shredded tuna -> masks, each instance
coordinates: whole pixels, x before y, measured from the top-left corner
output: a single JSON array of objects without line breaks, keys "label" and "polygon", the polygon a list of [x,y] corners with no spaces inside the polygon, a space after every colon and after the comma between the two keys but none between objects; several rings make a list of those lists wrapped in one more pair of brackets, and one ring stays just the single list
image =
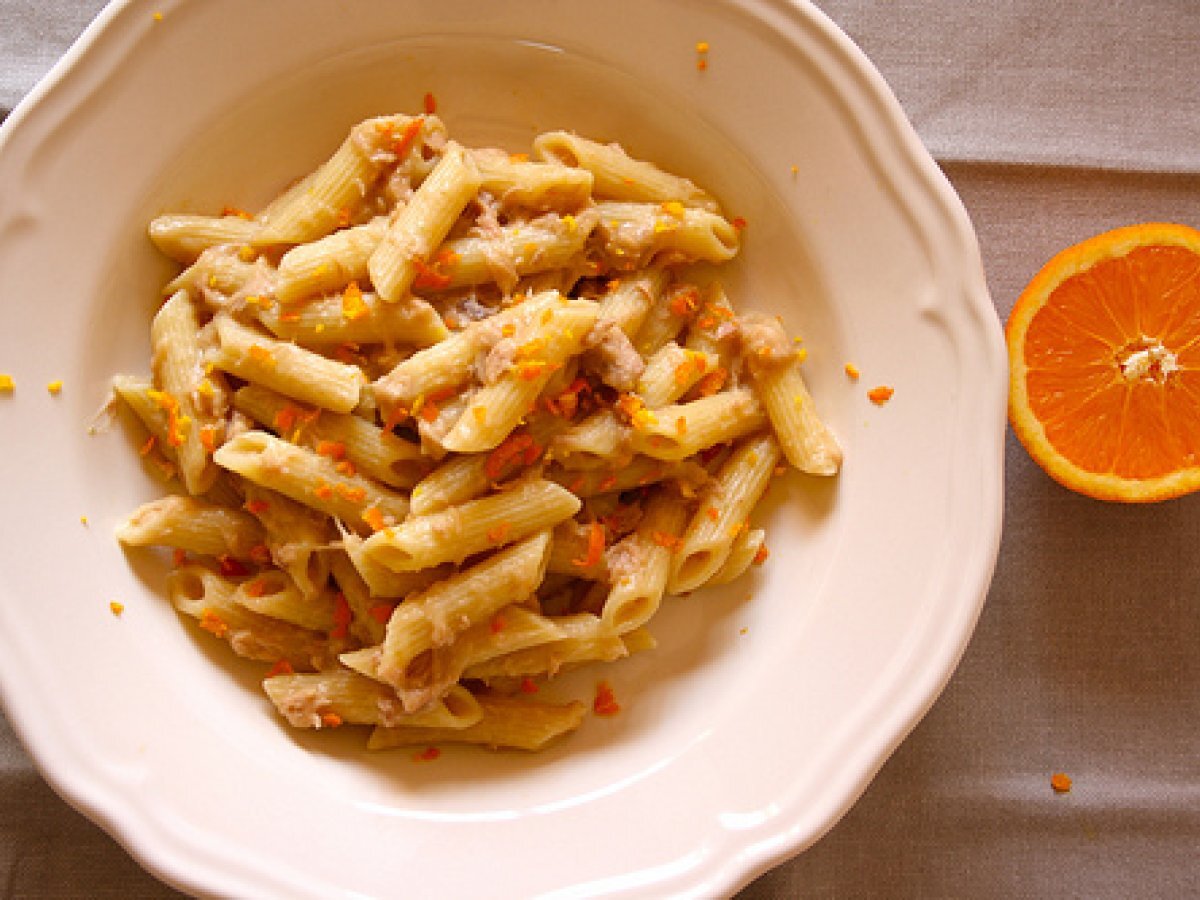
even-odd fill
[{"label": "shredded tuna", "polygon": [[740,331],[743,348],[748,359],[759,365],[775,366],[790,362],[795,356],[795,348],[778,322],[773,318],[761,313],[749,312],[740,317]]},{"label": "shredded tuna", "polygon": [[596,373],[603,382],[622,392],[632,392],[645,368],[645,362],[621,328],[613,320],[602,319],[590,330],[584,345],[590,349],[584,360],[586,368]]}]

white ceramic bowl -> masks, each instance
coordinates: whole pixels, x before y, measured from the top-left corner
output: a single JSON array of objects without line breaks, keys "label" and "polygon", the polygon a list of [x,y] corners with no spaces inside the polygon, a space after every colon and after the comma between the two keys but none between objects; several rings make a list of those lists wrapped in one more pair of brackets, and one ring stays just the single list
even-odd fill
[{"label": "white ceramic bowl", "polygon": [[[944,686],[968,640],[987,589],[1000,535],[1005,377],[1002,343],[968,218],[868,60],[814,7],[785,0],[612,0],[608,3],[378,0],[165,0],[160,4],[115,2],[0,130],[0,369],[17,377],[16,394],[0,398],[4,514],[0,544],[0,684],[7,713],[52,785],[160,877],[189,891],[246,897],[711,895],[732,890],[815,841],[842,815]],[[844,445],[848,462],[836,482],[788,479],[767,510],[772,559],[754,581],[670,602],[654,624],[661,647],[610,670],[625,711],[614,719],[589,718],[580,732],[539,756],[450,750],[434,764],[414,765],[408,753],[368,755],[357,735],[288,733],[257,691],[258,667],[231,663],[222,648],[182,624],[161,596],[162,570],[119,551],[111,532],[124,513],[157,493],[121,429],[87,434],[112,372],[147,370],[147,324],[168,269],[144,239],[145,222],[159,211],[256,205],[327,153],[357,118],[414,108],[430,90],[459,139],[523,149],[538,130],[562,127],[610,140],[705,184],[750,225],[727,286],[739,303],[778,312],[807,339],[809,384]],[[881,409],[866,400],[867,387],[890,383],[896,397]],[[710,43],[708,71],[696,70],[696,41]],[[842,372],[850,360],[864,373],[856,384]]]}]

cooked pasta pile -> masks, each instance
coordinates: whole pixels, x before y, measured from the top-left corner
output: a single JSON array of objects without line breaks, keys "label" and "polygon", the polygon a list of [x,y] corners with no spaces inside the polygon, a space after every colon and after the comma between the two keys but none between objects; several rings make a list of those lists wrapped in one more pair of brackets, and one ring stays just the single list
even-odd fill
[{"label": "cooked pasta pile", "polygon": [[560,131],[541,134],[529,156],[460,146],[436,116],[394,115],[360,122],[330,159],[255,215],[227,208],[220,216],[164,215],[149,225],[155,246],[182,265],[151,325],[152,377],[116,377],[113,388],[149,431],[141,452],[183,491],[143,505],[117,532],[124,545],[176,548],[168,590],[175,606],[244,657],[270,664],[263,688],[280,713],[296,728],[371,725],[370,748],[453,742],[534,749],[581,724],[586,705],[539,700],[538,686],[567,668],[612,661],[655,645],[647,629],[664,596],[732,580],[766,557],[763,531],[749,525],[753,508],[785,463],[814,475],[835,475],[842,453],[817,414],[801,375],[802,354],[774,317],[735,313],[712,269],[737,253],[740,232],[703,189],[620,150]]}]

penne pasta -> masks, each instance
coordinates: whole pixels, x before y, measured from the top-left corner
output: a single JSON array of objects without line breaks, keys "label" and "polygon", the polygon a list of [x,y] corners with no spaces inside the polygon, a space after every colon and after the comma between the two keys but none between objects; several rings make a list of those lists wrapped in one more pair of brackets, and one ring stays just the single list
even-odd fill
[{"label": "penne pasta", "polygon": [[363,549],[368,558],[396,572],[416,571],[446,562],[460,563],[468,556],[521,540],[550,528],[574,515],[580,508],[580,500],[560,486],[546,480],[530,480],[506,490],[423,516],[411,516],[398,525],[387,528],[368,538]]},{"label": "penne pasta", "polygon": [[251,382],[257,383],[304,402],[340,413],[349,413],[357,406],[365,380],[358,367],[332,360],[284,341],[269,337],[226,316],[218,316],[216,320],[219,348],[212,361],[218,368]]},{"label": "penne pasta", "polygon": [[751,438],[739,445],[701,496],[698,510],[692,517],[683,536],[681,545],[673,558],[669,589],[673,594],[697,589],[718,573],[730,555],[735,539],[748,528],[749,515],[765,491],[782,454],[774,436],[766,434]]},{"label": "penne pasta", "polygon": [[[151,474],[180,479],[187,493],[142,504],[116,532],[123,546],[176,549],[166,591],[175,607],[244,658],[270,664],[262,689],[285,723],[297,728],[371,727],[368,748],[459,743],[536,750],[581,725],[586,704],[538,701],[529,697],[563,670],[609,663],[656,646],[646,627],[669,595],[734,580],[767,558],[766,533],[748,522],[783,458],[809,473],[834,474],[842,452],[816,412],[800,373],[800,356],[776,318],[737,312],[707,266],[728,261],[740,248],[742,223],[725,219],[715,199],[689,180],[611,146],[560,131],[535,138],[534,159],[493,148],[469,149],[451,140],[439,118],[398,114],[359,121],[315,171],[292,183],[257,215],[162,215],[149,226],[152,243],[183,267],[151,325],[152,377],[117,376],[112,388],[146,429],[138,444]],[[597,691],[597,712],[615,712]]]}]

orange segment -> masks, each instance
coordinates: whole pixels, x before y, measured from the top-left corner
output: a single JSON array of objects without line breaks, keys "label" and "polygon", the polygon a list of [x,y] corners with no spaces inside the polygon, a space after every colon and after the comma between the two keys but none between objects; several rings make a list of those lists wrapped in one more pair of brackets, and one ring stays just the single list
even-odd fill
[{"label": "orange segment", "polygon": [[1200,231],[1182,225],[1153,223],[1111,230],[1060,252],[1044,266],[1017,300],[1006,327],[1010,367],[1010,419],[1017,435],[1037,463],[1064,486],[1099,499],[1127,502],[1152,502],[1200,490]]}]

